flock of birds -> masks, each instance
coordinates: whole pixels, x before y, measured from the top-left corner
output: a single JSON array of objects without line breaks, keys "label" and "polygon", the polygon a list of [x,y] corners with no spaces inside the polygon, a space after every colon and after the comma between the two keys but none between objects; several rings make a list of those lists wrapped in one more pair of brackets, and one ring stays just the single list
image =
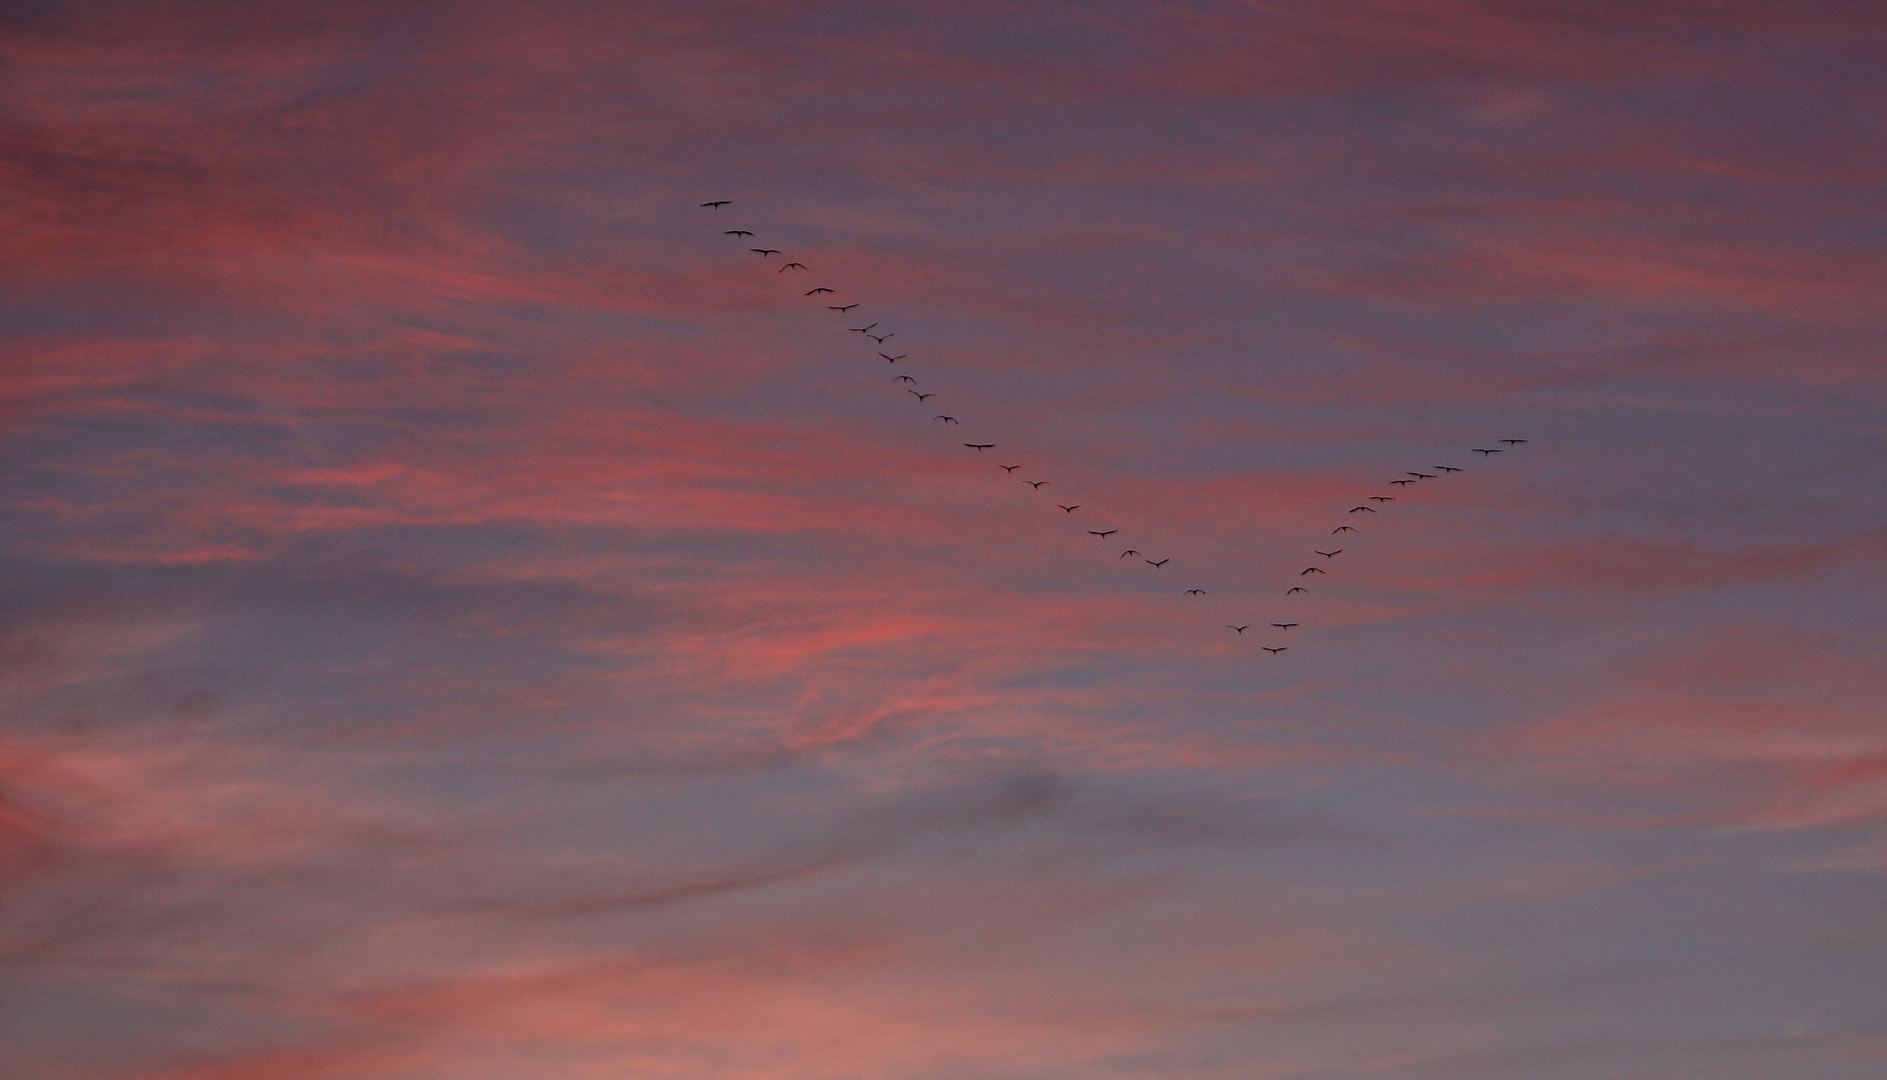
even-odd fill
[{"label": "flock of birds", "polygon": [[[877,319],[860,326],[848,325],[858,318],[850,316],[846,330],[874,341],[877,355],[891,365],[909,358],[909,353],[890,354],[888,342],[896,333],[882,330]],[[1333,537],[1360,532],[1348,515],[1378,513],[1402,495],[1366,495],[1362,502],[1346,511],[1344,521],[1329,533]],[[1408,486],[1465,471],[1460,465],[1431,465],[1432,472],[1410,470],[1387,483],[1401,490]],[[804,298],[817,298],[828,310],[847,317],[860,303],[831,304],[823,298],[837,295],[834,289],[820,284],[804,292]],[[1495,440],[1499,445],[1469,447],[1484,460],[1530,441],[1521,437]],[[902,372],[891,377],[921,405],[938,394],[918,390],[916,377]],[[1131,546],[1122,551],[1116,560],[1136,559],[1159,571],[1167,566],[1171,558],[1152,559]],[[774,273],[811,272],[809,267],[794,260],[779,263]],[[742,242],[755,243],[755,232],[745,229],[727,229],[723,234]],[[761,246],[747,249],[765,260],[785,254],[784,250]],[[956,416],[941,412],[930,419],[946,428],[962,425]],[[1270,622],[1268,628],[1285,634],[1302,624],[1298,620]],[[993,442],[962,442],[962,446],[978,454],[997,448]],[[1322,565],[1313,564],[1299,571],[1296,577],[1327,576],[1328,572]],[[1313,553],[1328,562],[1345,552],[1343,546],[1326,551],[1314,546]],[[1284,591],[1285,598],[1310,594],[1307,584],[1293,584]],[[1120,532],[1116,528],[1086,530],[1091,535],[1104,541]],[[731,204],[731,200],[713,200],[698,205],[716,211]],[[1288,650],[1289,645],[1259,645],[1262,650],[1275,656]],[[1017,478],[1037,492],[1052,481]],[[1258,624],[1225,624],[1240,637]],[[1070,516],[1082,508],[1082,504],[1052,504]],[[1023,467],[1018,464],[996,464],[1009,477]],[[1182,594],[1203,599],[1208,591],[1189,587]]]}]

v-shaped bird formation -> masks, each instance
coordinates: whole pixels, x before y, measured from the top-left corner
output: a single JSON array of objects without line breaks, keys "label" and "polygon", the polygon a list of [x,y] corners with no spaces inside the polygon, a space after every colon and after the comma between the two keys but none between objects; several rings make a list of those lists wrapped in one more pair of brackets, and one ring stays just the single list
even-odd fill
[{"label": "v-shaped bird formation", "polygon": [[[1362,532],[1349,515],[1362,514],[1376,515],[1391,509],[1389,505],[1407,497],[1407,488],[1428,480],[1443,478],[1465,471],[1463,466],[1435,464],[1426,467],[1433,471],[1409,470],[1386,483],[1404,494],[1365,496],[1361,502],[1344,512],[1343,522],[1329,532],[1331,537]],[[1325,565],[1310,564],[1295,574],[1299,582],[1284,590],[1285,600],[1313,595],[1302,579],[1331,576]],[[875,319],[862,326],[844,326],[847,331],[870,339],[881,349],[895,334]],[[1170,557],[1152,558],[1137,548],[1128,547],[1113,560],[1164,570],[1171,561]],[[1523,438],[1505,438],[1491,441],[1497,445],[1468,447],[1484,461],[1530,442]],[[1003,477],[1020,481],[1037,494],[1053,480],[1013,476],[1022,464],[997,464]],[[938,392],[916,390],[917,379],[909,374],[897,374],[891,379],[922,404]],[[1303,623],[1292,617],[1286,621],[1269,621],[1267,629],[1284,636]],[[1327,551],[1315,546],[1310,551],[1330,565],[1346,550],[1339,546]],[[862,301],[834,304],[821,302],[826,309],[844,316],[861,306]],[[930,420],[946,428],[963,424],[955,414],[936,414]],[[979,455],[998,446],[996,442],[962,442],[964,448]],[[786,252],[770,247],[754,247],[747,249],[767,261]],[[802,294],[807,298],[837,294],[831,286],[818,285]],[[790,261],[778,265],[775,274],[791,270],[812,271],[805,263]],[[1088,534],[1104,541],[1119,532],[1119,528],[1087,529]],[[894,355],[878,350],[875,355],[892,364],[909,359],[908,351]],[[1192,586],[1180,594],[1195,600],[1207,598],[1208,590]],[[1289,649],[1287,644],[1257,646],[1275,658]],[[1083,508],[1083,504],[1051,503],[1070,517]],[[754,237],[756,233],[745,229],[728,229],[723,234],[737,239]],[[698,205],[714,211],[732,204],[732,200],[712,200]],[[1255,623],[1226,624],[1240,639]]]}]

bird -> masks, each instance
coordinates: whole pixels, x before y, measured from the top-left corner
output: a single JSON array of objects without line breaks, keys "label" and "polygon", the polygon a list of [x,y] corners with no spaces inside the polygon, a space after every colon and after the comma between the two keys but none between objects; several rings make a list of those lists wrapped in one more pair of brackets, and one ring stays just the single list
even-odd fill
[{"label": "bird", "polygon": [[959,424],[960,422],[955,417],[944,415],[939,415],[934,417],[935,420],[946,422],[948,424]]},{"label": "bird", "polygon": [[736,236],[750,236],[754,235],[751,231],[743,230],[729,230],[724,233],[725,235]]},{"label": "bird", "polygon": [[1187,595],[1195,595],[1202,596],[1206,595],[1205,590],[1199,589],[1190,589],[1185,591]]},{"label": "bird", "polygon": [[1424,474],[1417,472],[1409,472],[1405,474],[1418,479],[1427,478],[1434,478],[1434,474]]},{"label": "bird", "polygon": [[1490,455],[1493,453],[1504,452],[1498,448],[1489,449],[1483,448],[1471,448],[1471,452],[1476,452],[1485,455]]},{"label": "bird", "polygon": [[1297,593],[1306,593],[1309,591],[1302,587],[1293,587],[1289,589],[1288,588],[1286,596]]},{"label": "bird", "polygon": [[965,443],[964,446],[980,451],[992,448],[996,445],[994,444],[977,444]]},{"label": "bird", "polygon": [[715,200],[717,201],[705,202],[699,205],[703,208],[710,207],[717,209],[722,206],[731,204],[731,200]]},{"label": "bird", "polygon": [[846,328],[851,332],[855,332],[866,333],[878,324],[875,322],[873,323],[861,328]]},{"label": "bird", "polygon": [[900,354],[894,357],[881,352],[877,354],[889,362],[895,362],[900,359],[906,358],[909,354]]},{"label": "bird", "polygon": [[1290,622],[1288,623],[1272,623],[1271,626],[1278,628],[1287,630],[1300,624],[1296,622]]},{"label": "bird", "polygon": [[1229,624],[1226,624],[1228,628],[1234,629],[1238,633],[1242,634],[1244,630],[1250,628],[1250,623],[1242,626],[1237,626]]},{"label": "bird", "polygon": [[1501,442],[1510,445],[1522,444],[1529,441],[1525,439],[1502,439]]},{"label": "bird", "polygon": [[1066,512],[1071,514],[1074,510],[1079,508],[1081,504],[1067,505],[1055,504]]},{"label": "bird", "polygon": [[1171,560],[1168,558],[1156,561],[1152,560],[1146,560],[1149,565],[1153,565],[1156,569],[1161,567]]},{"label": "bird", "polygon": [[1088,530],[1089,534],[1104,538],[1118,532],[1117,528],[1103,531]]},{"label": "bird", "polygon": [[1331,535],[1336,535],[1345,532],[1356,532],[1357,530],[1346,525],[1333,530]]},{"label": "bird", "polygon": [[768,255],[780,253],[780,249],[750,249],[750,251],[760,254],[764,257]]},{"label": "bird", "polygon": [[1392,485],[1404,485],[1416,483],[1419,481],[1408,479],[1399,479],[1388,482]]},{"label": "bird", "polygon": [[1431,467],[1437,468],[1438,470],[1449,473],[1463,471],[1461,468],[1436,465]]},{"label": "bird", "polygon": [[828,309],[840,312],[846,312],[860,305],[854,302],[853,304],[841,306],[828,306]]},{"label": "bird", "polygon": [[810,296],[823,293],[831,293],[835,290],[828,288],[820,287],[809,291],[803,295]]},{"label": "bird", "polygon": [[920,402],[924,401],[930,396],[935,396],[935,392],[925,393],[920,393],[914,390],[906,390],[910,393],[917,397]]},{"label": "bird", "polygon": [[1040,486],[1043,486],[1051,482],[1045,481],[1023,481],[1031,486],[1038,491]]},{"label": "bird", "polygon": [[1018,465],[1000,465],[999,467],[1008,473],[1012,473],[1021,467]]},{"label": "bird", "polygon": [[901,375],[894,377],[894,381],[903,381],[914,384],[915,380],[913,377],[906,375]]},{"label": "bird", "polygon": [[1376,496],[1372,497],[1368,497],[1373,501],[1384,502],[1391,501],[1395,501],[1393,497],[1387,497]]},{"label": "bird", "polygon": [[1124,559],[1131,556],[1137,556],[1142,554],[1141,552],[1135,549],[1128,549],[1121,554],[1120,558]]},{"label": "bird", "polygon": [[876,343],[883,344],[890,337],[895,335],[893,332],[882,336],[867,334],[867,336],[872,338]]},{"label": "bird", "polygon": [[1349,511],[1349,513],[1362,512],[1378,512],[1374,509],[1366,506],[1359,506]]},{"label": "bird", "polygon": [[1325,552],[1320,550],[1316,550],[1315,553],[1331,559],[1337,554],[1341,553],[1345,549],[1336,549],[1335,551],[1329,552]]},{"label": "bird", "polygon": [[1289,647],[1260,647],[1266,651],[1273,654],[1281,653]]},{"label": "bird", "polygon": [[[776,272],[784,272],[789,269],[795,268],[804,269],[808,269],[804,264],[794,261],[782,265]],[[823,291],[832,291],[828,289]]]},{"label": "bird", "polygon": [[1300,572],[1300,576],[1311,574],[1324,574],[1327,572],[1315,566],[1309,567]]}]

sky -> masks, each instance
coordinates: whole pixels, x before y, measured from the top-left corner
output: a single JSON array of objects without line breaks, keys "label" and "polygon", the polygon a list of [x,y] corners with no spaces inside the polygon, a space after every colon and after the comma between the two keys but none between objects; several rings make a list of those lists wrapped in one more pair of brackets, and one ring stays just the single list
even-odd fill
[{"label": "sky", "polygon": [[1024,3],[47,1],[0,5],[0,1055],[18,1080],[1852,1080],[1887,1071],[1887,521],[1887,259],[1887,22],[1868,0],[1156,0]]}]

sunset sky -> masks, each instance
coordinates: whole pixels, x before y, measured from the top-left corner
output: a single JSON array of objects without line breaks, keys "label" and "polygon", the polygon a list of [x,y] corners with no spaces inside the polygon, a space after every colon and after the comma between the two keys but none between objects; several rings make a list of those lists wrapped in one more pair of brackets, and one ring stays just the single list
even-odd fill
[{"label": "sunset sky", "polygon": [[0,1077],[10,1080],[1865,1080],[1887,1070],[1887,13],[1877,0],[1300,0],[969,3],[39,1],[0,6],[0,205],[5,340],[0,355]]}]

